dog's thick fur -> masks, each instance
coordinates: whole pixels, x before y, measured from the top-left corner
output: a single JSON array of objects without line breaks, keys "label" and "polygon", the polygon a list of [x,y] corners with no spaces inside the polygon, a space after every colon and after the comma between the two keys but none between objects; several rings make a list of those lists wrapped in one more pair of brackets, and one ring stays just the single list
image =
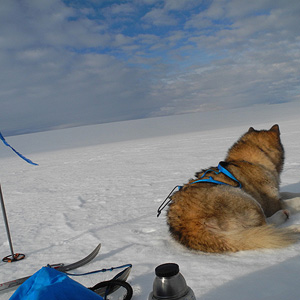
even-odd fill
[{"label": "dog's thick fur", "polygon": [[[192,184],[205,173],[206,169],[196,173],[196,179],[191,180],[180,190],[172,195],[171,202],[167,214],[167,220],[171,234],[175,239],[188,248],[201,251],[217,253],[264,248],[277,248],[284,247],[293,243],[297,240],[295,230],[288,228],[282,229],[276,228],[269,223],[281,224],[289,217],[289,213],[280,197],[279,190],[280,176],[284,161],[284,150],[281,143],[279,126],[275,125],[269,130],[256,131],[251,127],[229,150],[223,166],[237,178],[241,184],[242,188],[237,187],[238,183],[221,173],[209,172],[203,178],[211,177],[216,180],[229,184],[225,185],[204,182]],[[299,210],[300,204],[300,197],[285,202],[291,205],[293,210]],[[294,197],[290,193],[283,195],[287,198]],[[217,167],[208,169],[217,171]]]}]

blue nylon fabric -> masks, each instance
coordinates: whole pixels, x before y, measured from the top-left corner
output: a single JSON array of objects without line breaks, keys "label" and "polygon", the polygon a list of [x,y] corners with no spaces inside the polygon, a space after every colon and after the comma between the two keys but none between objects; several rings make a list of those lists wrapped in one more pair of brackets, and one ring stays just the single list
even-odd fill
[{"label": "blue nylon fabric", "polygon": [[0,138],[3,142],[3,143],[14,151],[17,155],[30,164],[35,165],[39,165],[33,162],[29,159],[27,158],[17,151],[10,145],[9,145],[1,133],[0,131]]},{"label": "blue nylon fabric", "polygon": [[215,172],[213,173],[218,174],[222,173],[233,180],[237,182],[240,185],[237,187],[241,188],[242,186],[241,184],[228,170],[221,166],[221,163],[219,163],[218,166],[219,172],[216,172],[212,170],[208,170],[203,174],[199,180],[193,182],[192,184],[201,182],[205,182],[214,183],[222,185],[230,185],[228,184],[220,181],[214,180],[211,176],[207,179],[202,178],[209,172]]},{"label": "blue nylon fabric", "polygon": [[209,179],[201,179],[194,182],[192,184],[201,182],[205,182],[218,184],[223,185],[229,185],[229,184],[219,181],[215,180],[211,177],[207,178]]},{"label": "blue nylon fabric", "polygon": [[[200,179],[193,182],[191,184],[202,182],[214,183],[217,184],[222,185],[226,185],[233,186],[231,185],[220,181],[214,180],[210,175],[208,179],[206,178],[202,178],[209,172],[215,172],[213,173],[218,174],[222,173],[233,180],[237,182],[239,186],[237,187],[242,188],[242,186],[240,182],[226,169],[221,165],[222,163],[221,161],[218,165],[218,169],[219,171],[217,172],[211,169],[207,170],[201,177]],[[176,185],[167,197],[163,202],[158,209],[157,217],[159,217],[159,216],[164,208],[172,201],[171,198],[172,195],[175,189],[178,188],[178,192],[179,191],[184,187],[179,185],[177,186]]]},{"label": "blue nylon fabric", "polygon": [[219,162],[218,168],[220,171],[220,172],[224,174],[230,178],[235,181],[239,184],[239,188],[243,187],[242,186],[240,182],[231,174],[228,170],[221,166],[221,165]]},{"label": "blue nylon fabric", "polygon": [[69,278],[66,274],[49,267],[43,267],[22,284],[14,293],[9,300],[77,300],[103,300],[103,298],[94,292],[88,289],[82,285],[75,281]]}]

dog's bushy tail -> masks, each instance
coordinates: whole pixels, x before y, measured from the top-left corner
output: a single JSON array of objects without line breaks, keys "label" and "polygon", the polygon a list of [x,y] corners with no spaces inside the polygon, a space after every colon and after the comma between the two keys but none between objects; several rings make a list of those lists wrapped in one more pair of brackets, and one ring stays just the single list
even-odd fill
[{"label": "dog's bushy tail", "polygon": [[258,226],[225,231],[219,228],[205,227],[199,228],[195,227],[193,231],[177,232],[171,226],[170,231],[173,237],[182,244],[191,249],[201,251],[215,253],[219,253],[234,252],[246,250],[269,249],[282,248],[291,245],[299,240],[299,234],[288,228],[284,229],[276,228],[271,225],[265,224],[261,226]]},{"label": "dog's bushy tail", "polygon": [[262,226],[247,228],[237,231],[223,233],[221,238],[228,248],[229,251],[253,250],[258,249],[265,249],[282,248],[290,245],[294,243],[299,240],[299,236],[292,229],[286,228],[276,228],[271,225],[264,225]]}]

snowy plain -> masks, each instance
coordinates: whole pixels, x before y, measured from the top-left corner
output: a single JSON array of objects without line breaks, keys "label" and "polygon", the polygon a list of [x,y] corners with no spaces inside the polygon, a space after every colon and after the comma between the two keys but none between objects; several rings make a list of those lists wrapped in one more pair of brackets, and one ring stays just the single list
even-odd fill
[{"label": "snowy plain", "polygon": [[[281,179],[281,187],[283,191],[300,192],[300,113],[300,103],[255,106],[251,108],[210,112],[88,126],[8,137],[6,141],[40,166],[33,166],[20,159],[7,147],[0,143],[1,184],[15,252],[26,254],[25,260],[13,263],[0,263],[0,283],[32,274],[43,266],[54,263],[70,263],[83,257],[95,248],[98,243],[103,243],[99,255],[89,264],[74,271],[79,273],[131,263],[133,267],[129,279],[134,291],[133,299],[147,299],[152,287],[155,266],[172,261],[179,264],[181,272],[199,300],[249,300],[276,299],[295,300],[300,298],[300,242],[285,249],[248,251],[223,255],[198,253],[183,248],[170,238],[166,224],[165,212],[157,219],[156,214],[157,208],[175,185],[184,183],[200,169],[215,166],[225,157],[228,148],[251,126],[257,129],[268,129],[274,124],[279,123],[282,140],[286,153],[285,167]],[[112,278],[116,271],[73,278],[86,286],[92,286],[100,281]],[[4,223],[0,216],[0,258],[10,254]],[[293,215],[284,226],[300,223],[300,215]],[[15,290],[0,293],[0,300],[8,299]]]}]

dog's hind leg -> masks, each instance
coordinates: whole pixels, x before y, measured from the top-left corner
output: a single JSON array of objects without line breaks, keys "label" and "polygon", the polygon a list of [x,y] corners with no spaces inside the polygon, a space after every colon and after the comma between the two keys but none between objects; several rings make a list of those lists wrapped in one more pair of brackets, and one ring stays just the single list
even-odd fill
[{"label": "dog's hind leg", "polygon": [[289,217],[289,211],[287,210],[280,210],[271,216],[272,217],[267,218],[267,223],[269,224],[273,224],[278,226],[279,225],[283,224]]}]

